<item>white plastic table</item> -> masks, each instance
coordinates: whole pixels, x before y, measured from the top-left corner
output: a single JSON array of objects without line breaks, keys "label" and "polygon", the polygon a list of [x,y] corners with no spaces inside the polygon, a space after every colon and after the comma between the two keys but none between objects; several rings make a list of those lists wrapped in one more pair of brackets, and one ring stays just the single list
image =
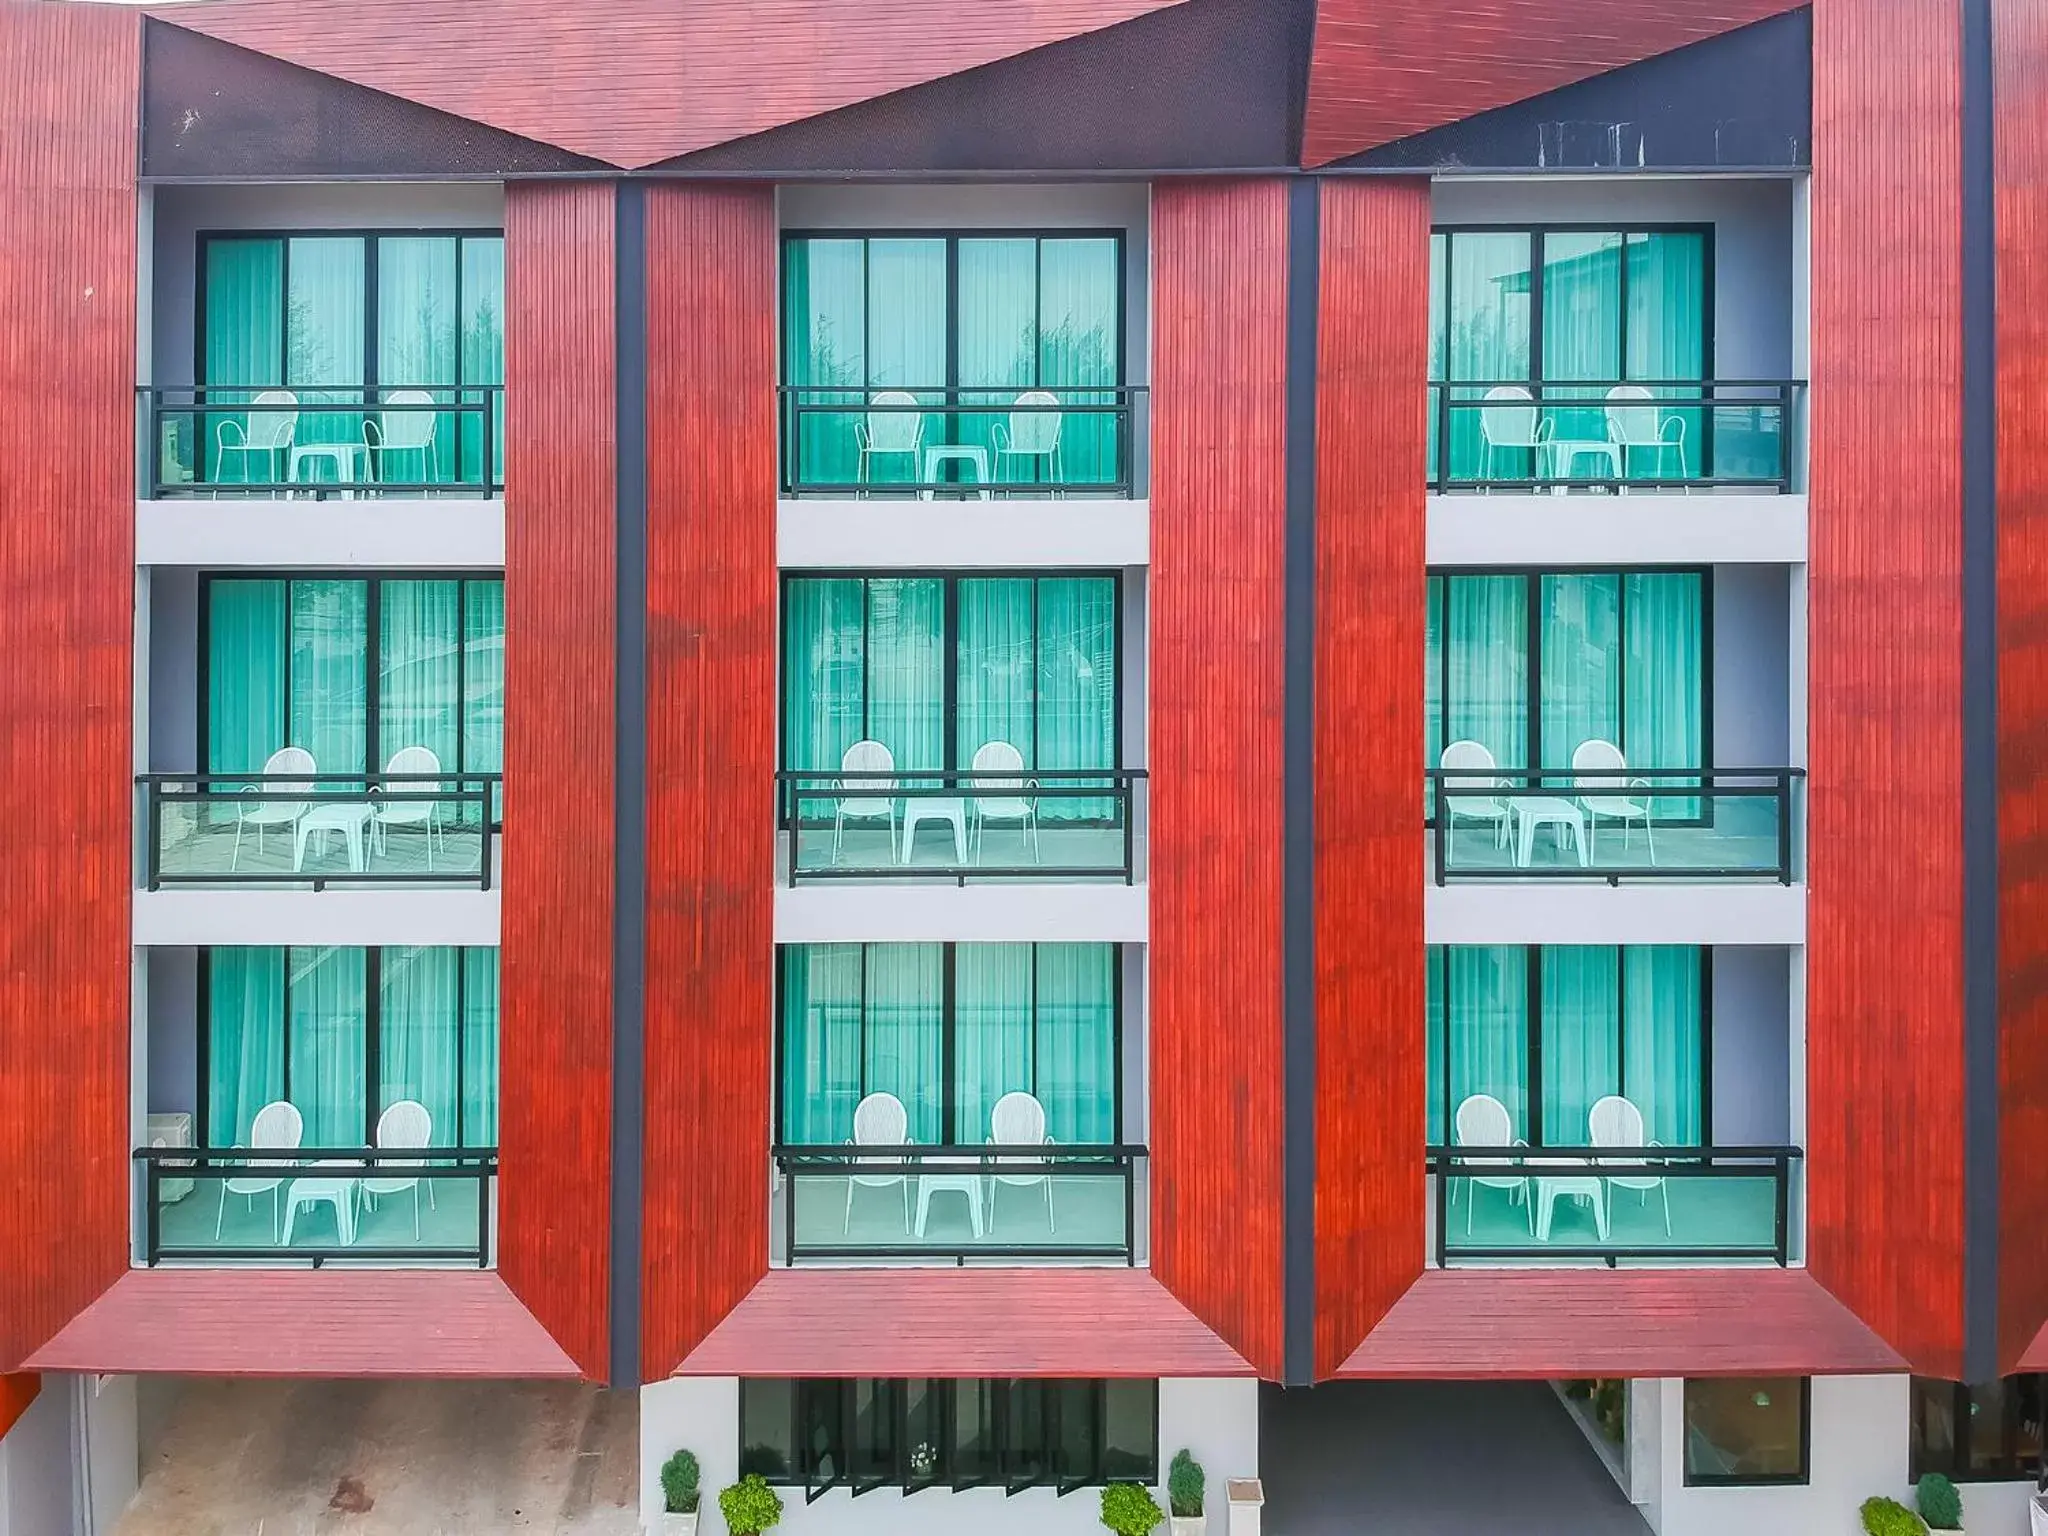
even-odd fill
[{"label": "white plastic table", "polygon": [[340,831],[346,838],[350,869],[359,873],[365,870],[365,831],[373,810],[367,802],[347,802],[317,805],[297,819],[294,872],[302,871],[307,842],[310,835],[317,833],[324,839],[328,832]]},{"label": "white plastic table", "polygon": [[1582,809],[1572,800],[1555,796],[1520,796],[1509,801],[1517,828],[1516,855],[1518,867],[1529,867],[1533,858],[1535,833],[1539,826],[1550,825],[1569,830],[1581,868],[1589,864],[1589,856],[1585,819]]},{"label": "white plastic table", "polygon": [[357,479],[356,468],[357,454],[367,455],[367,447],[359,442],[318,442],[293,445],[289,454],[287,477],[291,482],[302,484],[319,484],[324,482],[301,481],[300,465],[307,460],[324,460],[334,465],[336,481],[342,488],[343,499],[353,499],[353,486]]},{"label": "white plastic table", "polygon": [[921,493],[922,500],[934,499],[936,474],[939,465],[946,462],[960,462],[974,469],[979,499],[988,499],[990,494],[987,488],[990,475],[988,455],[985,449],[977,445],[943,444],[926,446],[923,451],[923,481],[927,483]]},{"label": "white plastic table", "polygon": [[[355,1205],[357,1180],[354,1176],[313,1175],[292,1179],[287,1189],[283,1242],[287,1246],[291,1245],[297,1213],[302,1207],[325,1204],[333,1210],[339,1239],[345,1245],[354,1243],[356,1234]],[[334,1166],[322,1163],[313,1166]]]},{"label": "white plastic table", "polygon": [[1608,1239],[1609,1229],[1605,1183],[1601,1178],[1590,1176],[1557,1176],[1537,1175],[1535,1179],[1535,1206],[1534,1234],[1539,1241],[1549,1241],[1556,1201],[1560,1198],[1589,1201],[1597,1234],[1602,1243]]},{"label": "white plastic table", "polygon": [[966,863],[966,810],[964,797],[929,797],[911,796],[906,798],[903,826],[900,862],[905,865],[911,864],[915,830],[921,821],[937,820],[949,823],[953,829],[957,863]]},{"label": "white plastic table", "polygon": [[924,1238],[931,1199],[934,1193],[955,1192],[964,1195],[967,1201],[974,1236],[979,1239],[985,1236],[982,1180],[980,1176],[971,1174],[929,1174],[920,1176],[915,1219],[915,1234],[920,1240]]},{"label": "white plastic table", "polygon": [[[1570,479],[1579,457],[1590,455],[1607,459],[1612,479],[1620,480],[1623,474],[1620,446],[1610,439],[1552,439],[1546,445],[1552,456],[1553,474],[1560,479]],[[1561,485],[1552,488],[1562,495],[1565,487]]]}]

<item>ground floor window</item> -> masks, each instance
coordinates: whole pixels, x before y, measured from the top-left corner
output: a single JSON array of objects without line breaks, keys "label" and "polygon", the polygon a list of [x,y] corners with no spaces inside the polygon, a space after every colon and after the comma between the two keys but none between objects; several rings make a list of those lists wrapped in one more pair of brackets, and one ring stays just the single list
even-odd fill
[{"label": "ground floor window", "polygon": [[741,1473],[758,1473],[771,1482],[805,1488],[807,1503],[838,1487],[859,1494],[891,1486],[907,1494],[930,1488],[998,1487],[1010,1495],[1043,1486],[1062,1494],[1115,1481],[1157,1481],[1157,1382],[1148,1380],[864,1378],[846,1379],[748,1378],[740,1382]]},{"label": "ground floor window", "polygon": [[2044,1417],[2048,1417],[2048,1376],[2027,1373],[1975,1384],[1916,1377],[1912,1381],[1911,1436],[1911,1475],[1916,1480],[1926,1472],[1942,1473],[1954,1480],[1982,1481],[2032,1479],[2043,1462]]},{"label": "ground floor window", "polygon": [[1730,1486],[1764,1484],[1804,1484],[1808,1479],[1809,1457],[1810,1380],[1798,1377],[1687,1378],[1684,1382],[1685,1481],[1688,1486]]}]

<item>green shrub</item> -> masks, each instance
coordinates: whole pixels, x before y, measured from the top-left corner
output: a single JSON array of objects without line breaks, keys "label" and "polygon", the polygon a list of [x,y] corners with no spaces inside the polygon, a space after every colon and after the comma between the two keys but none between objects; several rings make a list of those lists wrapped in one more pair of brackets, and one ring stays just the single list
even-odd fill
[{"label": "green shrub", "polygon": [[1865,1501],[1860,1508],[1863,1527],[1868,1536],[1926,1536],[1927,1526],[1918,1515],[1896,1500],[1882,1497],[1873,1497]]},{"label": "green shrub", "polygon": [[1961,1498],[1953,1482],[1943,1474],[1930,1472],[1922,1476],[1916,1485],[1915,1498],[1918,1514],[1932,1530],[1954,1531],[1962,1529],[1963,1515]]},{"label": "green shrub", "polygon": [[757,1536],[778,1524],[783,1512],[783,1501],[759,1474],[748,1474],[738,1483],[728,1487],[719,1494],[720,1511],[732,1536]]},{"label": "green shrub", "polygon": [[1181,1518],[1199,1517],[1205,1513],[1205,1474],[1201,1464],[1194,1460],[1189,1449],[1183,1448],[1174,1455],[1170,1464],[1167,1482],[1168,1500],[1172,1515]]},{"label": "green shrub", "polygon": [[1101,1523],[1118,1536],[1146,1536],[1165,1519],[1165,1514],[1148,1489],[1136,1483],[1117,1482],[1106,1485],[1101,1493]]},{"label": "green shrub", "polygon": [[700,1475],[699,1464],[693,1453],[685,1449],[679,1449],[661,1466],[660,1475],[667,1512],[681,1514],[695,1513],[699,1509],[700,1495],[699,1481]]}]

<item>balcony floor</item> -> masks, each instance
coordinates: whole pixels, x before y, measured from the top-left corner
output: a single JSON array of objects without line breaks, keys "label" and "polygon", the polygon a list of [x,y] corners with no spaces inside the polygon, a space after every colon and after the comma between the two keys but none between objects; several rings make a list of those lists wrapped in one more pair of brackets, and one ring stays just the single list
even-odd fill
[{"label": "balcony floor", "polygon": [[[297,883],[319,875],[346,875],[352,872],[346,838],[340,831],[309,834],[303,867],[294,871],[295,836],[289,827],[267,827],[259,845],[253,829],[244,829],[237,852],[235,824],[200,821],[174,835],[168,825],[158,864],[163,876],[201,881],[218,879],[222,884],[260,881],[271,876],[283,883]],[[420,828],[406,827],[387,831],[381,851],[365,832],[363,875],[386,875],[395,880],[445,879],[450,884],[478,882],[482,841],[477,828],[448,827],[436,840],[430,869],[426,835]]]},{"label": "balcony floor", "polygon": [[[916,1177],[907,1180],[908,1190],[884,1186],[856,1188],[849,1216],[846,1179],[806,1176],[797,1181],[796,1236],[799,1252],[820,1247],[875,1249],[878,1262],[950,1262],[956,1252],[971,1255],[976,1248],[1022,1248],[1038,1243],[1119,1249],[1125,1241],[1125,1204],[1122,1178],[1052,1177],[1052,1200],[1056,1229],[1048,1223],[1046,1194],[1039,1188],[1000,1185],[993,1192],[993,1211],[985,1201],[983,1233],[975,1235],[966,1194],[953,1188],[932,1191],[923,1238],[916,1236],[915,1221],[919,1195]],[[773,1235],[779,1249],[787,1232],[784,1204],[791,1186],[786,1182],[775,1203]],[[1106,1262],[1103,1256],[1067,1261],[1050,1257],[1043,1262]],[[928,1257],[915,1252],[922,1245],[934,1250]],[[990,1262],[1021,1262],[991,1255]]]},{"label": "balcony floor", "polygon": [[[1780,857],[1775,801],[1759,798],[1728,801],[1717,809],[1711,826],[1659,821],[1654,826],[1656,859],[1653,867],[1649,840],[1640,824],[1625,829],[1609,820],[1588,833],[1588,865],[1595,870],[1683,870],[1754,871],[1757,878],[1772,878]],[[1483,877],[1490,872],[1516,870],[1516,837],[1497,842],[1493,827],[1486,822],[1460,820],[1453,829],[1449,847],[1451,877]],[[1529,870],[1581,869],[1578,853],[1565,826],[1546,824],[1534,830]],[[1433,868],[1435,841],[1431,830],[1428,855]]]},{"label": "balcony floor", "polygon": [[[1630,1266],[1661,1263],[1722,1265],[1772,1262],[1769,1258],[1696,1260],[1680,1256],[1685,1248],[1769,1245],[1775,1233],[1774,1180],[1766,1176],[1754,1178],[1666,1178],[1671,1220],[1670,1236],[1665,1235],[1663,1203],[1656,1191],[1615,1190],[1609,1192],[1609,1245],[1623,1248],[1676,1250],[1669,1261],[1654,1256],[1623,1259]],[[1555,1201],[1548,1244],[1534,1237],[1529,1207],[1502,1188],[1481,1187],[1474,1190],[1454,1189],[1448,1218],[1449,1258],[1452,1263],[1589,1263],[1598,1261],[1549,1253],[1559,1246],[1591,1247],[1600,1243],[1589,1201],[1560,1197]],[[1457,1250],[1464,1245],[1522,1250],[1510,1259],[1463,1259]],[[1471,1232],[1467,1235],[1468,1197],[1477,1199],[1470,1208]]]},{"label": "balcony floor", "polygon": [[[415,1238],[411,1192],[378,1197],[373,1209],[358,1205],[354,1245],[339,1243],[334,1207],[325,1203],[309,1203],[297,1210],[291,1247],[282,1246],[280,1235],[289,1184],[273,1194],[226,1195],[225,1221],[217,1183],[199,1180],[183,1198],[163,1204],[159,1221],[159,1238],[164,1246],[196,1249],[275,1248],[281,1261],[309,1259],[316,1254],[346,1262],[354,1249],[475,1248],[478,1230],[477,1183],[471,1179],[446,1179],[420,1185],[419,1235]],[[461,1261],[425,1260],[438,1265]],[[369,1262],[404,1263],[388,1259]]]}]

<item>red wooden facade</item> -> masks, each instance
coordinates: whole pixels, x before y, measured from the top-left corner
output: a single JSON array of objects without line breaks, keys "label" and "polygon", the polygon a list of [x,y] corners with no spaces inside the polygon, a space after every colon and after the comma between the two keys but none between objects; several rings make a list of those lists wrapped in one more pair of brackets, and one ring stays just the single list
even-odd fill
[{"label": "red wooden facade", "polygon": [[2048,1322],[2048,425],[2038,404],[2048,397],[2048,273],[2041,254],[2048,248],[2048,11],[2031,0],[1992,0],[1995,45],[1998,422],[1999,797],[2001,1105],[1999,1364],[2009,1371]]},{"label": "red wooden facade", "polygon": [[134,14],[100,7],[0,4],[0,377],[0,504],[7,526],[0,581],[0,767],[0,1235],[0,1371],[10,1370],[123,1273],[128,1263],[132,832],[135,487],[132,460],[112,447],[130,441],[134,420],[137,248],[134,160],[141,26]]},{"label": "red wooden facade", "polygon": [[1426,179],[1329,180],[1322,185],[1316,508],[1315,954],[1317,1027],[1316,1370],[1330,1376],[1421,1271],[1424,1257],[1424,988],[1422,759],[1425,586],[1426,381],[1428,354],[1430,190]]},{"label": "red wooden facade", "polygon": [[1303,163],[1319,165],[1561,87],[1799,7],[1806,0],[1634,0],[1627,4],[1588,6],[1581,0],[1438,0],[1434,3],[1390,4],[1383,0],[1318,0],[1303,144]]},{"label": "red wooden facade", "polygon": [[27,1410],[37,1397],[40,1386],[40,1378],[32,1372],[0,1376],[0,1436],[4,1436],[8,1430]]},{"label": "red wooden facade", "polygon": [[664,1378],[762,1276],[767,1264],[773,975],[774,781],[776,729],[775,338],[776,214],[770,187],[655,185],[647,189],[649,520],[643,1371],[649,1380]]},{"label": "red wooden facade", "polygon": [[1810,567],[1809,945],[1807,974],[1808,1242],[1810,1273],[1926,1375],[1962,1374],[1964,1204],[1962,946],[1960,25],[1957,0],[1816,0]]},{"label": "red wooden facade", "polygon": [[1151,1267],[1168,1289],[1266,1376],[1279,1376],[1282,1362],[1282,1193],[1281,850],[1284,659],[1287,184],[1264,181],[1161,182],[1154,190],[1152,233],[1154,341],[1150,655]]},{"label": "red wooden facade", "polygon": [[608,1345],[613,985],[615,691],[615,190],[609,182],[512,183],[506,192],[506,671],[505,842],[501,977],[501,1271],[512,1290],[588,1376],[604,1377]]}]

